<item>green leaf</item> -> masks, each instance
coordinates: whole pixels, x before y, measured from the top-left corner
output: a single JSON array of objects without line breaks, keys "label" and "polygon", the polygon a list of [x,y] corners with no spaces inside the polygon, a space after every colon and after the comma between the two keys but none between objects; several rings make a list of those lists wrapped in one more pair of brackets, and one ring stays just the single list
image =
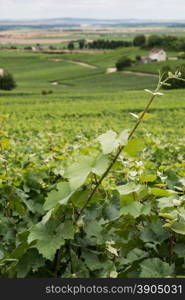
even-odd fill
[{"label": "green leaf", "polygon": [[[149,113],[145,113],[144,118],[143,116],[143,121],[146,121],[150,119],[155,117],[155,116]],[[140,118],[142,116],[143,112],[142,112],[138,114],[138,118]]]},{"label": "green leaf", "polygon": [[109,161],[107,157],[108,156],[103,155],[99,155],[96,159],[92,167],[92,172],[97,175],[100,176],[105,172],[109,165]]},{"label": "green leaf", "polygon": [[37,249],[33,248],[31,249],[29,249],[27,253],[20,259],[18,264],[17,267],[17,276],[18,278],[22,278],[26,277],[29,272],[31,271],[35,272],[41,267],[45,265],[45,260],[42,256],[42,255],[38,253]]},{"label": "green leaf", "polygon": [[141,151],[144,147],[145,144],[144,144],[143,140],[138,139],[134,138],[136,139],[131,139],[126,146],[125,145],[124,152],[125,152],[131,156],[132,157],[138,156],[137,155],[137,153]]},{"label": "green leaf", "polygon": [[152,243],[159,244],[168,239],[170,235],[168,231],[161,226],[163,226],[161,222],[156,223],[152,224],[151,224],[147,226],[144,230],[141,235],[141,239],[146,243],[150,242]]},{"label": "green leaf", "polygon": [[152,194],[157,197],[169,196],[175,193],[173,191],[165,190],[158,188],[151,188],[151,194]]},{"label": "green leaf", "polygon": [[150,182],[154,182],[156,180],[157,176],[153,174],[143,173],[140,177],[140,181],[144,183],[145,181],[145,183]]},{"label": "green leaf", "polygon": [[171,227],[171,229],[175,232],[180,234],[185,235],[185,220],[182,218],[180,218],[180,220],[174,223],[173,224]]},{"label": "green leaf", "polygon": [[180,257],[184,258],[185,256],[185,244],[183,243],[177,243],[174,247],[174,251],[178,256],[178,257],[182,258]]},{"label": "green leaf", "polygon": [[137,185],[134,183],[128,183],[124,185],[117,186],[116,189],[120,194],[121,195],[127,195],[132,193],[137,192],[141,189],[141,185]]},{"label": "green leaf", "polygon": [[38,249],[39,253],[43,255],[46,259],[53,260],[54,256],[56,252],[61,246],[65,244],[65,242],[63,232],[61,232],[61,230],[54,229],[55,225],[53,226],[52,222],[49,221],[48,223],[44,224],[41,222],[36,225],[32,228],[28,237],[28,243],[30,243],[34,241],[36,241],[35,247]]},{"label": "green leaf", "polygon": [[102,150],[104,154],[108,154],[112,152],[118,147],[119,143],[117,139],[117,133],[111,130],[107,131],[104,135],[103,133],[102,135],[98,137],[98,141],[100,142],[102,149]]},{"label": "green leaf", "polygon": [[119,144],[122,146],[126,145],[128,143],[128,139],[129,135],[130,134],[128,130],[126,129],[127,130],[123,130],[119,135],[117,139]]},{"label": "green leaf", "polygon": [[173,207],[178,206],[181,204],[181,201],[175,198],[175,194],[174,196],[166,197],[161,198],[157,199],[158,205],[159,208],[162,209],[169,207]]},{"label": "green leaf", "polygon": [[124,215],[130,215],[134,217],[135,218],[139,217],[142,213],[143,204],[140,203],[135,201],[136,202],[132,202],[124,205],[121,205],[121,214]]},{"label": "green leaf", "polygon": [[48,195],[47,199],[44,205],[44,209],[47,210],[49,210],[55,207],[58,203],[62,204],[66,204],[73,193],[71,190],[70,184],[67,182],[62,182],[57,185],[57,191],[55,190],[51,191]]},{"label": "green leaf", "polygon": [[89,195],[89,191],[87,190],[83,191],[78,191],[73,194],[70,200],[76,208],[77,207],[82,208],[85,204],[87,201]]},{"label": "green leaf", "polygon": [[59,226],[58,229],[59,233],[61,231],[63,238],[69,240],[69,239],[73,239],[74,237],[75,232],[75,228],[72,221],[71,220],[67,220]]},{"label": "green leaf", "polygon": [[142,278],[167,278],[173,275],[174,270],[174,266],[172,264],[171,266],[167,263],[158,258],[148,258],[141,262],[140,267],[141,265],[141,272],[139,277]]},{"label": "green leaf", "polygon": [[122,258],[121,261],[124,264],[129,264],[134,262],[140,260],[149,256],[149,253],[140,249],[136,248],[135,248],[129,252],[126,258]]},{"label": "green leaf", "polygon": [[26,214],[26,210],[25,205],[20,198],[19,198],[15,195],[10,198],[9,207],[10,209],[17,212],[20,216],[24,216]]},{"label": "green leaf", "polygon": [[92,271],[98,270],[99,269],[103,269],[104,267],[104,263],[99,260],[98,255],[95,254],[95,253],[83,251],[82,256],[84,258],[86,266]]},{"label": "green leaf", "polygon": [[84,230],[86,233],[88,239],[92,240],[92,238],[95,238],[95,240],[97,243],[101,243],[102,241],[101,233],[103,229],[102,225],[104,222],[102,218],[101,220],[97,221],[96,220],[90,221],[85,224]]},{"label": "green leaf", "polygon": [[94,158],[89,156],[82,156],[77,163],[75,163],[68,167],[67,168],[65,172],[64,177],[69,179],[69,181],[70,187],[72,191],[76,190],[83,185],[87,177],[91,171],[94,160]]},{"label": "green leaf", "polygon": [[141,214],[144,215],[150,215],[152,208],[152,204],[149,202],[144,202],[142,207],[141,210]]}]

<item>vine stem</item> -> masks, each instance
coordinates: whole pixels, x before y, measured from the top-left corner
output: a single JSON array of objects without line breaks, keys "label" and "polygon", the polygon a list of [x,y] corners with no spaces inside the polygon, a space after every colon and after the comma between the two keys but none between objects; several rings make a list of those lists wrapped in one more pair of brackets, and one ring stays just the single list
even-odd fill
[{"label": "vine stem", "polygon": [[[124,150],[125,146],[125,145],[119,147],[117,153],[116,153],[108,167],[99,180],[98,180],[88,198],[86,202],[79,213],[78,214],[76,221],[78,221],[82,214],[84,210],[85,209],[99,187],[114,165],[119,157],[122,151]],[[138,120],[133,128],[130,132],[128,137],[128,141],[132,138],[135,132],[143,120],[151,105],[158,94],[157,94],[162,86],[163,85],[167,82],[169,78],[166,78],[162,83],[161,81],[163,77],[163,75],[159,75],[159,80],[157,86],[155,90],[152,94],[144,110],[138,119]]]},{"label": "vine stem", "polygon": [[59,268],[60,266],[60,262],[62,254],[62,247],[59,249],[58,249],[55,255],[55,256],[53,264],[53,277],[56,278],[58,277]]}]

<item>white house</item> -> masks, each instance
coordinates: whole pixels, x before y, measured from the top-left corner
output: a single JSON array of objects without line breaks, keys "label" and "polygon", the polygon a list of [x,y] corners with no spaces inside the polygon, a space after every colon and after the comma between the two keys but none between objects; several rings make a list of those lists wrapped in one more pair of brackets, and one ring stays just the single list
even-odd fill
[{"label": "white house", "polygon": [[2,68],[0,68],[0,76],[4,76],[5,70]]},{"label": "white house", "polygon": [[149,54],[149,59],[152,61],[163,61],[167,60],[167,56],[166,52],[162,49],[152,49]]}]

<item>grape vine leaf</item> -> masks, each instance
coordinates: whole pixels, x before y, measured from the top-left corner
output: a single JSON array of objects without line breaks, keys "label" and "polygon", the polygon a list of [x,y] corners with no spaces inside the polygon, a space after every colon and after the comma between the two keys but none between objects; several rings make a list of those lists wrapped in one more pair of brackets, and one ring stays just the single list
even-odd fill
[{"label": "grape vine leaf", "polygon": [[124,151],[125,152],[129,154],[129,156],[134,157],[138,155],[136,154],[142,150],[144,146],[144,142],[143,140],[134,138],[134,139],[129,140],[128,144],[125,146]]},{"label": "grape vine leaf", "polygon": [[141,272],[139,277],[142,278],[166,278],[172,276],[174,271],[174,265],[170,265],[167,263],[158,258],[148,258],[141,262],[140,267],[141,265]]},{"label": "grape vine leaf", "polygon": [[45,210],[49,210],[55,207],[58,203],[62,204],[66,204],[69,199],[73,193],[73,191],[72,191],[69,183],[67,182],[62,182],[57,185],[57,190],[54,190],[49,193],[46,201],[44,204],[44,208]]},{"label": "grape vine leaf", "polygon": [[67,167],[67,168],[64,175],[65,178],[68,178],[71,190],[73,191],[78,189],[79,187],[83,185],[87,177],[91,171],[92,170],[92,166],[94,159],[93,157],[89,156],[81,156],[79,160],[71,165]]},{"label": "grape vine leaf", "polygon": [[164,225],[160,222],[156,222],[158,223],[154,223],[147,226],[141,234],[141,239],[146,243],[150,242],[156,244],[162,243],[164,241],[168,239],[170,235],[168,231],[161,226]]},{"label": "grape vine leaf", "polygon": [[108,154],[112,152],[118,147],[119,143],[117,139],[117,133],[111,130],[110,130],[98,137],[98,141],[100,142],[102,149],[102,150],[104,154]]},{"label": "grape vine leaf", "polygon": [[59,230],[61,228],[54,230],[54,229],[51,223],[51,222],[44,224],[41,222],[37,224],[32,228],[28,237],[28,243],[30,243],[34,241],[36,241],[35,247],[38,249],[39,253],[43,255],[46,259],[52,260],[53,259],[56,252],[61,246],[65,244],[64,233]]},{"label": "grape vine leaf", "polygon": [[95,161],[92,167],[92,172],[97,175],[100,176],[105,172],[108,167],[109,163],[109,161],[107,157],[108,156],[103,155],[99,155],[95,160]]}]

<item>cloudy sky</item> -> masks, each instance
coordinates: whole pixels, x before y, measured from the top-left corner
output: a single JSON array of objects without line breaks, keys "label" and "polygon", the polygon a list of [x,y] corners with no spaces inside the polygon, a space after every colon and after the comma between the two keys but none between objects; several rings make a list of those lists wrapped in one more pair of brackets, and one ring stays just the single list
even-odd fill
[{"label": "cloudy sky", "polygon": [[185,19],[185,0],[0,0],[0,19],[12,18],[16,19],[21,18],[44,18],[67,17],[88,17],[95,18],[126,19],[130,18],[149,19]]}]

